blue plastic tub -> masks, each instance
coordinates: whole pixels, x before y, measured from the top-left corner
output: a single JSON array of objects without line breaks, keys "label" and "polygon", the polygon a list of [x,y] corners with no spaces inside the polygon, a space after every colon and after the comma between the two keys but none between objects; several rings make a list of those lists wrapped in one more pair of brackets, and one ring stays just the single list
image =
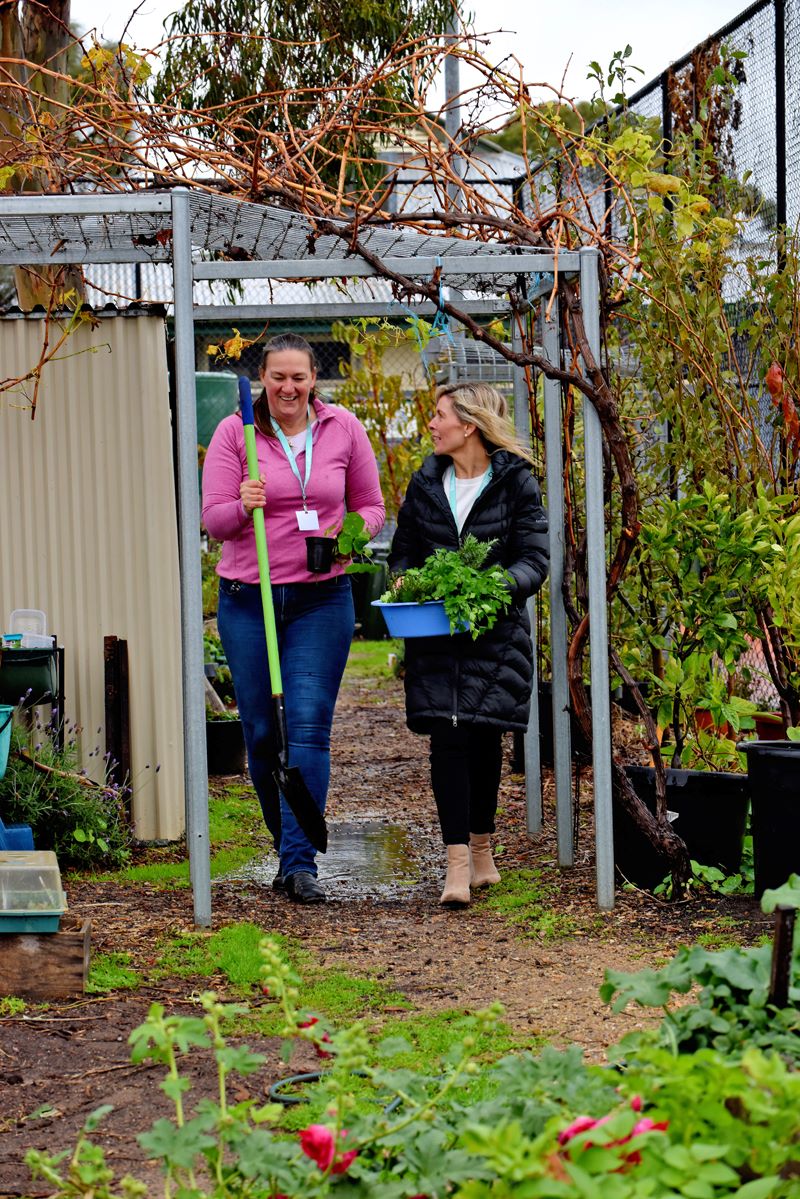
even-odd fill
[{"label": "blue plastic tub", "polygon": [[6,771],[10,748],[12,719],[14,710],[14,706],[0,705],[0,780],[4,777]]},{"label": "blue plastic tub", "polygon": [[447,635],[451,634],[451,626],[445,611],[443,602],[437,601],[422,603],[388,603],[374,600],[371,605],[379,608],[383,616],[390,636],[400,638],[408,638]]}]

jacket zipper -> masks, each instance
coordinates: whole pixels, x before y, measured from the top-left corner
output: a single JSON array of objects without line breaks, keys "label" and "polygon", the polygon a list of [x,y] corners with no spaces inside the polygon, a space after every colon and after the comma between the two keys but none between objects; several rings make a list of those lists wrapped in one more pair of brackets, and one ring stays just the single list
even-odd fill
[{"label": "jacket zipper", "polygon": [[453,712],[451,718],[453,729],[457,728],[458,724],[458,690],[460,679],[460,662],[457,658],[454,663],[455,669],[452,697]]}]

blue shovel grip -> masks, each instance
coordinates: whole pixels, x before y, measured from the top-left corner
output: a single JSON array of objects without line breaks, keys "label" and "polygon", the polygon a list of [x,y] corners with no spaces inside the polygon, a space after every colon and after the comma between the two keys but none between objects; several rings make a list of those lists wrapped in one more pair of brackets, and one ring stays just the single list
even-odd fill
[{"label": "blue shovel grip", "polygon": [[249,377],[241,375],[238,379],[239,401],[243,424],[252,426],[254,421],[252,395]]}]

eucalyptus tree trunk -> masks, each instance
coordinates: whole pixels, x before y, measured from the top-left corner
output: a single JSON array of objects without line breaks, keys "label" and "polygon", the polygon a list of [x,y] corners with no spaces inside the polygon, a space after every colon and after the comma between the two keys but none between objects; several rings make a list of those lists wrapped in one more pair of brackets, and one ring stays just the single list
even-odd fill
[{"label": "eucalyptus tree trunk", "polygon": [[[18,164],[17,169],[4,178],[0,174],[0,191],[15,193],[58,192],[61,182],[58,173],[58,160],[48,157],[46,168],[25,163],[21,154],[26,132],[34,127],[41,135],[41,126],[55,131],[68,110],[67,53],[72,40],[69,28],[70,0],[18,3],[14,0],[0,0],[0,40],[7,84],[2,90],[0,105],[0,168]],[[19,306],[26,312],[40,305],[47,311],[64,306],[74,307],[84,296],[83,274],[77,266],[18,266],[14,273]],[[20,83],[20,90],[14,90],[13,83]]]}]

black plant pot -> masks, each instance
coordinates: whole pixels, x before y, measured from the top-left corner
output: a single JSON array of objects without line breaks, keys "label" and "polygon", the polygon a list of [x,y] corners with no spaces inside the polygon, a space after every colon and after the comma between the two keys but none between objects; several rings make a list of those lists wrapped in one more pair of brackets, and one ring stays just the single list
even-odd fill
[{"label": "black plant pot", "polygon": [[246,753],[241,719],[230,720],[206,720],[206,729],[208,775],[220,775],[243,774],[246,768]]},{"label": "black plant pot", "polygon": [[336,538],[317,536],[310,536],[306,538],[307,568],[310,573],[320,574],[329,573],[332,568],[337,542]]},{"label": "black plant pot", "polygon": [[764,890],[782,886],[792,873],[800,873],[800,742],[757,740],[743,743],[739,747],[746,753],[752,802],[752,826],[755,884],[755,896],[760,897]]},{"label": "black plant pot", "polygon": [[[667,810],[675,815],[671,826],[686,843],[690,858],[707,865],[718,866],[728,873],[734,873],[740,868],[750,790],[747,776],[733,773],[666,769]],[[643,888],[650,889],[660,883],[668,871],[664,861],[625,811],[616,803],[614,809],[614,845],[616,865],[625,878]],[[652,767],[628,766],[626,772],[636,792],[651,812],[656,813],[655,772]]]}]

